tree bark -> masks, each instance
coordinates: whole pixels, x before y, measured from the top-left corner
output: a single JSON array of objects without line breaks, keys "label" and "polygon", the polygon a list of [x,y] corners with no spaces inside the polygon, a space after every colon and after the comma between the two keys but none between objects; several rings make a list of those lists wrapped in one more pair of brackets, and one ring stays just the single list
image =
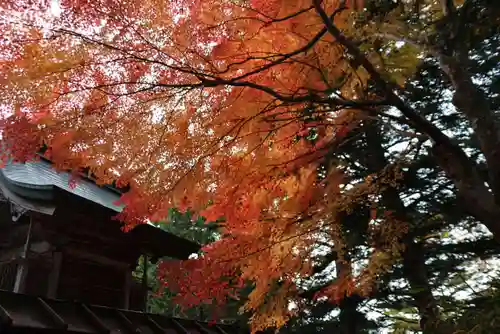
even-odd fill
[{"label": "tree bark", "polygon": [[[441,317],[437,303],[432,293],[432,289],[428,279],[424,255],[424,249],[421,244],[414,242],[411,232],[399,241],[404,243],[405,247],[402,255],[403,259],[403,271],[410,285],[414,301],[420,316],[420,324],[421,328],[425,334],[438,334],[452,333],[445,328],[445,324],[441,321]],[[367,163],[368,169],[376,172],[387,166],[388,162],[385,156],[378,127],[375,121],[370,124],[365,125],[365,129],[367,147],[370,154]],[[410,218],[397,189],[391,187],[382,192],[382,202],[384,206],[393,211],[394,217],[403,222],[410,222]]]},{"label": "tree bark", "polygon": [[481,36],[467,28],[467,22],[472,22],[480,20],[475,27],[479,28],[497,25],[499,10],[498,2],[486,0],[475,4],[469,0],[457,10],[448,0],[442,0],[444,17],[441,24],[436,24],[436,32],[434,44],[434,55],[438,58],[441,68],[450,80],[455,91],[452,101],[457,110],[467,118],[478,140],[480,148],[486,160],[488,175],[486,180],[477,173],[475,162],[461,155],[438,143],[433,148],[434,155],[440,166],[453,181],[459,192],[469,213],[486,225],[495,236],[496,240],[500,242],[500,228],[498,219],[500,212],[500,124],[498,116],[493,111],[487,96],[472,80],[472,76],[468,69],[471,61],[469,54],[470,44],[475,37],[482,40],[487,36]]},{"label": "tree bark", "polygon": [[470,215],[476,218],[484,224],[490,231],[498,242],[500,242],[500,207],[496,202],[493,194],[485,184],[485,180],[482,179],[477,170],[475,165],[467,158],[450,151],[447,147],[443,147],[439,145],[434,145],[432,149],[432,153],[437,162],[447,175],[453,182],[458,191],[459,197],[463,200],[464,207]]},{"label": "tree bark", "polygon": [[[358,319],[360,319],[357,308],[363,299],[356,294],[351,296],[345,295],[343,299],[339,303],[340,314],[339,315],[339,334],[353,334],[360,333],[361,329]],[[337,279],[343,279],[351,277],[352,273],[352,262],[347,254],[344,259],[336,261]]]},{"label": "tree bark", "polygon": [[453,99],[453,103],[456,108],[467,117],[476,136],[480,144],[480,148],[485,157],[488,168],[489,185],[495,196],[495,203],[500,206],[500,131],[498,119],[491,108],[485,93],[473,83],[471,75],[467,72],[468,64],[468,57],[459,62],[455,57],[442,56],[441,61],[441,65],[444,71],[450,79],[455,89]]},{"label": "tree bark", "polygon": [[406,248],[403,254],[403,271],[409,283],[411,294],[420,316],[420,326],[424,334],[443,334],[452,333],[452,328],[447,328],[447,324],[441,320],[441,315],[436,301],[433,295],[429,282],[425,263],[424,252],[422,244],[414,242],[410,237],[405,244]]},{"label": "tree bark", "polygon": [[356,334],[362,332],[362,324],[358,321],[362,317],[357,309],[360,303],[363,299],[357,295],[347,296],[340,302],[339,306],[340,310],[339,319],[340,326],[339,330],[339,334]]}]

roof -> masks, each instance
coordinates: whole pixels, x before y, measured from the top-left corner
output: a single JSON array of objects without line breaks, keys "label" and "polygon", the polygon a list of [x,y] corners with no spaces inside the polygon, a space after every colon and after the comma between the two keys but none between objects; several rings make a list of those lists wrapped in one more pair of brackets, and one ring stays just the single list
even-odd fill
[{"label": "roof", "polygon": [[140,312],[89,305],[74,302],[48,299],[0,290],[0,333],[85,333],[89,334],[102,333],[130,334],[134,333],[151,334],[155,333],[174,334],[227,334],[244,333],[239,327],[219,324],[213,325],[197,321],[177,318],[170,318],[165,316]]},{"label": "roof", "polygon": [[106,187],[101,187],[89,180],[85,179],[80,179],[74,188],[70,186],[71,175],[67,172],[59,172],[52,168],[51,164],[43,160],[23,163],[7,163],[4,168],[0,169],[0,173],[8,182],[10,186],[22,191],[29,197],[40,197],[37,199],[51,199],[43,196],[50,196],[50,192],[54,187],[59,188],[108,208],[116,212],[122,212],[123,206],[116,204],[120,198],[120,194]]},{"label": "roof", "polygon": [[146,254],[158,258],[167,256],[178,259],[188,259],[191,254],[196,253],[201,249],[200,245],[196,243],[180,237],[149,224],[142,224],[136,226],[129,232],[124,235],[130,237],[134,245],[136,245],[141,250],[142,254]]},{"label": "roof", "polygon": [[[97,204],[110,210],[110,214],[120,212],[124,208],[115,204],[120,199],[120,193],[108,187],[101,187],[87,179],[80,179],[74,188],[70,186],[70,172],[59,172],[52,168],[51,163],[44,160],[34,162],[20,163],[7,163],[0,171],[0,192],[9,200],[25,209],[49,215],[54,214],[56,208],[52,200],[55,195],[55,188]],[[157,258],[167,256],[179,259],[187,259],[190,255],[199,251],[201,246],[196,243],[180,237],[149,224],[135,226],[129,233],[124,233],[124,238],[129,238],[131,245],[135,245],[144,253]]]}]

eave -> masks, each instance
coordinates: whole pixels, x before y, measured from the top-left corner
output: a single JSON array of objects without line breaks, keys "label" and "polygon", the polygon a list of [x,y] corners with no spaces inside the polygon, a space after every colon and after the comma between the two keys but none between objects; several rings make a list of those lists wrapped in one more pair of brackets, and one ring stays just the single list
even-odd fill
[{"label": "eave", "polygon": [[242,333],[244,332],[235,326],[210,324],[198,321],[176,318],[171,318],[161,315],[83,304],[75,302],[56,300],[8,292],[0,290],[0,332],[10,334],[16,333],[21,334],[28,333],[32,334],[43,333],[83,333],[92,334],[103,333],[130,334],[134,333],[153,334],[159,333],[168,334],[225,334]]}]

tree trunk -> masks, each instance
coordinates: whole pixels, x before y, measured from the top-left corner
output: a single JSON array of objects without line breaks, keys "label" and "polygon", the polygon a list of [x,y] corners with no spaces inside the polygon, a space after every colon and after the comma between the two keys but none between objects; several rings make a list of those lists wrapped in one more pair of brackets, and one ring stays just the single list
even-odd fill
[{"label": "tree trunk", "polygon": [[[413,298],[421,319],[420,325],[425,334],[436,333],[443,334],[452,332],[446,330],[441,320],[440,313],[427,276],[423,246],[414,242],[411,232],[400,241],[405,243],[405,249],[402,254],[403,258],[403,271],[409,282]],[[370,153],[367,165],[368,169],[374,171],[378,171],[384,168],[388,164],[381,141],[378,125],[374,122],[365,126],[367,146]],[[392,210],[395,217],[402,222],[409,222],[410,220],[403,202],[400,197],[398,190],[394,188],[388,188],[382,194],[382,202],[388,209]]]},{"label": "tree trunk", "polygon": [[[353,334],[360,333],[361,329],[361,325],[359,322],[360,317],[357,308],[363,299],[356,294],[351,296],[345,295],[343,299],[339,303],[340,314],[339,315],[339,334]],[[348,255],[346,254],[345,258],[341,260],[337,260],[336,263],[337,279],[341,280],[350,278],[352,274],[352,264]]]},{"label": "tree trunk", "polygon": [[500,206],[497,205],[493,193],[489,191],[484,181],[480,176],[476,168],[475,164],[466,157],[451,151],[439,145],[433,145],[432,152],[434,157],[440,166],[454,183],[458,191],[459,196],[462,200],[465,208],[469,214],[477,219],[484,224],[490,231],[498,242],[500,242]]},{"label": "tree trunk", "polygon": [[[473,82],[472,76],[469,70],[471,61],[469,53],[474,40],[482,41],[490,37],[494,32],[498,33],[498,28],[500,9],[499,2],[494,0],[468,1],[458,9],[446,0],[441,0],[445,4],[444,17],[441,24],[436,24],[436,37],[434,53],[437,57],[444,72],[449,78],[455,90],[452,101],[457,110],[466,116],[479,142],[480,148],[485,157],[488,168],[488,183],[495,196],[496,204],[500,206],[500,120],[493,110],[485,92]],[[467,22],[475,22],[473,28],[467,26]]]},{"label": "tree trunk", "polygon": [[340,326],[339,330],[339,334],[354,334],[361,333],[362,329],[362,324],[358,321],[363,317],[357,309],[360,303],[363,299],[356,295],[351,296],[347,296],[340,302],[339,306],[340,310],[339,319]]},{"label": "tree trunk", "polygon": [[[500,174],[500,122],[498,116],[494,113],[487,95],[473,82],[472,75],[468,70],[470,63],[469,51],[471,40],[475,38],[482,40],[488,36],[471,30],[464,25],[466,21],[479,21],[476,29],[497,26],[499,10],[498,1],[485,0],[475,4],[471,0],[458,9],[451,4],[445,6],[454,10],[444,12],[443,24],[436,25],[437,32],[434,52],[440,63],[442,70],[449,78],[455,91],[452,101],[457,110],[467,118],[478,140],[481,151],[485,158],[488,171],[488,180],[482,178],[477,171],[475,162],[470,160],[460,148],[451,150],[440,143],[436,143],[433,148],[434,155],[440,166],[454,183],[469,213],[487,226],[494,236],[496,240],[500,242]],[[490,28],[483,30],[490,35]]]},{"label": "tree trunk", "polygon": [[453,103],[456,108],[467,117],[475,134],[479,141],[481,150],[485,157],[488,168],[489,185],[495,196],[496,204],[500,206],[500,132],[498,118],[491,109],[490,104],[485,93],[473,83],[471,75],[467,70],[468,57],[461,62],[457,61],[455,57],[442,57],[441,61],[441,65],[444,71],[450,79],[455,89],[453,99]]},{"label": "tree trunk", "polygon": [[432,293],[432,290],[428,279],[424,255],[424,249],[420,243],[415,243],[410,237],[406,243],[406,248],[403,254],[403,271],[409,283],[411,294],[420,315],[420,326],[424,334],[443,334],[452,333],[452,328],[447,328],[447,324],[441,320],[440,312],[436,301]]}]

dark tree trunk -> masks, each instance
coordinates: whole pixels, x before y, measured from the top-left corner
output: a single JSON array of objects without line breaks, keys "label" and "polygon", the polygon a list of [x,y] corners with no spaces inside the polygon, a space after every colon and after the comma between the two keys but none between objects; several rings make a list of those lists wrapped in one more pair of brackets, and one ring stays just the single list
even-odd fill
[{"label": "dark tree trunk", "polygon": [[340,310],[339,319],[340,326],[339,330],[339,334],[354,334],[361,333],[363,328],[362,326],[363,324],[358,320],[363,318],[363,315],[357,309],[360,303],[363,299],[357,295],[347,296],[340,302],[339,306]]},{"label": "dark tree trunk", "polygon": [[[362,324],[359,321],[362,317],[357,309],[363,298],[356,294],[351,295],[353,296],[345,296],[339,303],[340,314],[339,315],[339,334],[353,334],[360,333]],[[348,255],[346,255],[344,259],[336,261],[337,280],[338,279],[342,280],[351,277],[352,273],[352,264]]]},{"label": "dark tree trunk", "polygon": [[442,57],[441,64],[444,71],[450,79],[455,90],[453,98],[453,103],[457,110],[464,114],[467,118],[480,144],[481,150],[485,157],[488,167],[489,185],[495,195],[497,205],[500,203],[500,132],[498,118],[490,108],[490,104],[484,92],[473,83],[471,75],[467,70],[468,60],[467,58],[460,62],[453,57]]},{"label": "dark tree trunk", "polygon": [[[469,71],[471,60],[469,56],[469,50],[474,39],[484,40],[492,32],[491,27],[497,26],[500,9],[498,1],[484,0],[474,4],[472,0],[467,2],[457,10],[450,1],[442,0],[445,8],[442,24],[436,25],[436,37],[434,54],[440,62],[441,68],[451,81],[454,90],[453,103],[457,110],[467,118],[478,140],[480,148],[486,160],[488,175],[487,179],[482,178],[477,171],[475,162],[466,157],[462,150],[451,150],[440,143],[436,143],[433,149],[434,156],[440,166],[454,183],[457,188],[465,206],[470,214],[485,224],[494,235],[496,240],[500,242],[500,173],[500,124],[498,116],[494,113],[487,95],[480,87],[473,82],[472,75]],[[473,28],[480,32],[473,31],[466,25],[470,22],[474,22]]]},{"label": "dark tree trunk", "polygon": [[[437,333],[441,334],[452,333],[444,328],[444,323],[442,323],[439,310],[428,279],[424,255],[424,250],[421,244],[416,244],[411,234],[404,236],[404,239],[399,241],[404,243],[405,247],[402,255],[403,259],[403,271],[409,282],[413,298],[421,319],[420,325],[425,334]],[[369,170],[378,171],[388,165],[377,124],[374,122],[365,126],[366,140],[370,155],[367,163]],[[395,218],[402,222],[411,222],[407,211],[397,189],[391,187],[382,192],[382,203],[389,209],[393,211]]]},{"label": "dark tree trunk", "polygon": [[485,184],[485,180],[481,178],[474,164],[468,159],[448,150],[448,148],[438,145],[434,145],[432,152],[434,157],[440,166],[454,183],[465,208],[469,214],[483,223],[490,231],[498,242],[500,242],[500,206],[496,203],[494,195],[489,190]]},{"label": "dark tree trunk", "polygon": [[425,334],[443,334],[452,333],[452,330],[447,328],[445,323],[441,320],[440,312],[436,301],[432,293],[427,274],[424,255],[424,250],[421,244],[409,239],[406,243],[406,248],[403,254],[403,271],[409,283],[412,297],[420,315],[420,326]]}]

